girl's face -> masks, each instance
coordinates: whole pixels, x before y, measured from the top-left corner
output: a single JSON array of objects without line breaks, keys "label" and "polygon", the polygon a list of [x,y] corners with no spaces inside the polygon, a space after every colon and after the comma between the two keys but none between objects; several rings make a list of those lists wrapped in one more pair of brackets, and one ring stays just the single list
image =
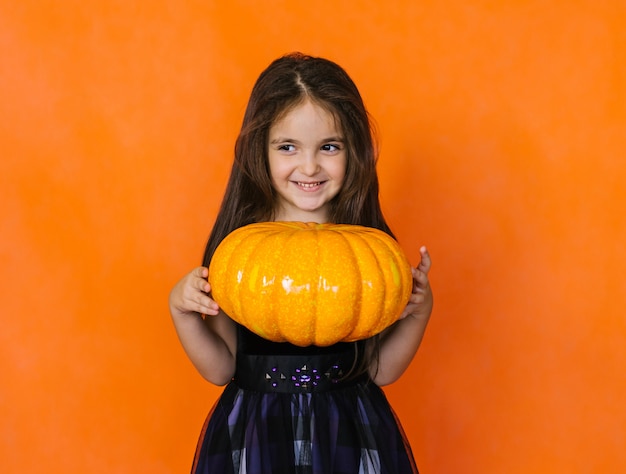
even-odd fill
[{"label": "girl's face", "polygon": [[295,107],[271,126],[269,133],[269,148],[268,152],[270,173],[273,186],[278,195],[278,202],[275,211],[275,220],[313,222],[322,223],[328,221],[329,202],[337,195],[343,183],[346,170],[346,158],[344,138],[332,114],[308,100]]}]

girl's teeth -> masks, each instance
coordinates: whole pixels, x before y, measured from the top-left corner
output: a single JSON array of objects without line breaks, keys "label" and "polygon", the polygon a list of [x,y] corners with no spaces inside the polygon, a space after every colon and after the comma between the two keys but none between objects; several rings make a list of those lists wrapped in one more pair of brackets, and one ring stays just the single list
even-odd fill
[{"label": "girl's teeth", "polygon": [[306,183],[298,182],[298,185],[302,187],[308,188],[312,188],[321,184],[320,182],[312,183]]}]

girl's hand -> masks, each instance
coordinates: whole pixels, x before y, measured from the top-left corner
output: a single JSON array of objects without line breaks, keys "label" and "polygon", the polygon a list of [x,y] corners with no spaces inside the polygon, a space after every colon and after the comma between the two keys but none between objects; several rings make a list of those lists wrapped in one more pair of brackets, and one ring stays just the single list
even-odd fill
[{"label": "girl's hand", "polygon": [[[172,289],[169,296],[169,303],[172,319],[179,339],[188,357],[203,377],[212,383],[219,385],[224,385],[232,379],[236,366],[237,331],[235,323],[221,310],[217,304],[209,295],[211,288],[208,282],[208,269],[204,267],[197,267],[179,281]],[[205,318],[201,315],[211,315]]]},{"label": "girl's hand", "polygon": [[418,319],[428,320],[433,308],[433,297],[428,278],[428,273],[431,267],[431,259],[426,247],[420,247],[421,260],[417,268],[412,268],[413,282],[413,290],[408,303],[405,309],[399,319],[403,319],[410,315]]},{"label": "girl's hand", "polygon": [[215,301],[208,296],[211,288],[208,282],[208,268],[204,267],[197,267],[179,281],[174,287],[170,293],[169,299],[170,311],[173,317],[188,315],[195,315],[200,314],[216,316],[219,312],[219,307]]}]

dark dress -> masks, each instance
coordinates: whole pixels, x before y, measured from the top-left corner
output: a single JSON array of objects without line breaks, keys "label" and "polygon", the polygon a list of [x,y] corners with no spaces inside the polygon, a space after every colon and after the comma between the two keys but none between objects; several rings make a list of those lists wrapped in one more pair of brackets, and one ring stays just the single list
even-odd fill
[{"label": "dark dress", "polygon": [[274,343],[260,338],[239,325],[236,374],[208,415],[199,440],[192,470],[192,474],[225,474],[236,473],[259,474],[394,474],[417,473],[410,447],[401,427],[382,390],[365,376],[346,377],[363,351],[363,343],[341,343],[327,347],[299,347],[286,343]]}]

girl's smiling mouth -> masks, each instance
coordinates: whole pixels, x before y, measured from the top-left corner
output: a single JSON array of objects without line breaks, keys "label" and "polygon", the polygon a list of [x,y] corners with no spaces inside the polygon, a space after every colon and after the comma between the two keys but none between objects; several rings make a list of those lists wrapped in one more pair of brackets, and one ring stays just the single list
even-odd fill
[{"label": "girl's smiling mouth", "polygon": [[325,183],[325,181],[307,182],[297,181],[293,181],[294,184],[300,188],[304,190],[309,191],[315,190]]}]

